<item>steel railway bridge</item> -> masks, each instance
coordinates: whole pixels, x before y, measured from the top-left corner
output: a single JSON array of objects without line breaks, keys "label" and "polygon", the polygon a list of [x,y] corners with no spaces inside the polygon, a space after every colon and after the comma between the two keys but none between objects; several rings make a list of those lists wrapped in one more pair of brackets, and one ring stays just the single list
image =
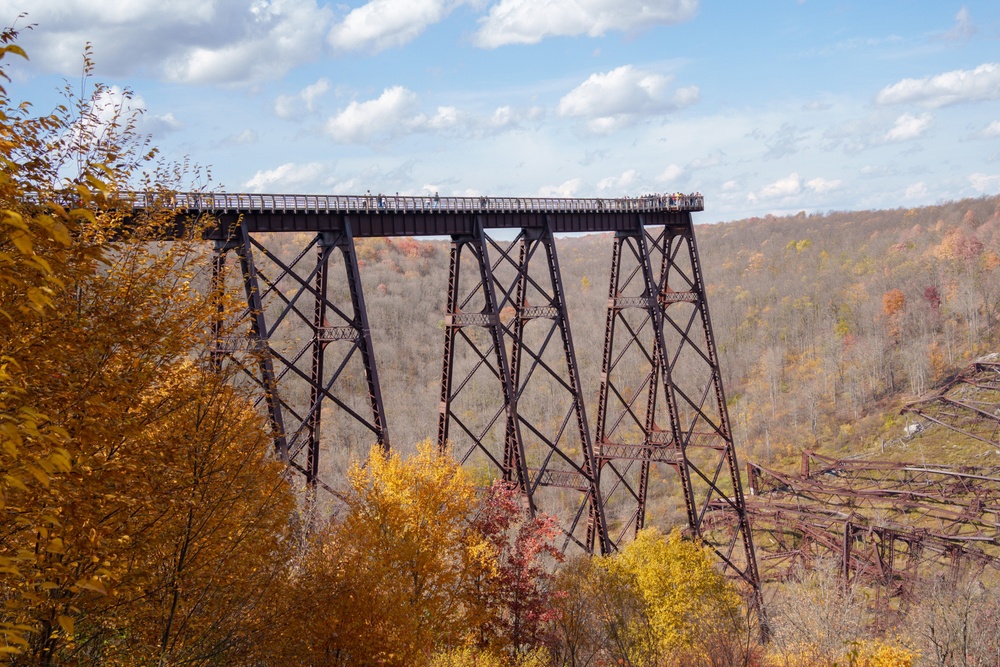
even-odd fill
[{"label": "steel railway bridge", "polygon": [[[365,237],[442,236],[451,238],[449,281],[444,322],[437,443],[467,465],[517,484],[527,511],[557,515],[564,537],[562,548],[609,554],[645,525],[652,472],[674,477],[682,488],[687,527],[712,547],[729,575],[742,580],[759,603],[760,584],[690,213],[704,209],[700,194],[618,199],[259,195],[219,193],[131,199],[133,211],[166,206],[186,225],[200,216],[209,220],[207,235],[214,243],[214,280],[221,285],[235,257],[246,300],[247,333],[236,336],[217,330],[214,359],[240,356],[260,387],[278,455],[303,477],[310,491],[336,492],[324,478],[321,457],[336,455],[321,445],[324,421],[360,423],[373,440],[388,449],[390,442],[354,240]],[[554,235],[569,232],[614,232],[609,244],[611,269],[596,422],[589,425],[567,310]],[[293,258],[276,251],[278,241],[305,238]],[[362,381],[348,384],[344,368],[360,362]],[[510,242],[492,239],[487,230],[505,230]],[[338,266],[346,271],[339,282],[330,273]]]}]

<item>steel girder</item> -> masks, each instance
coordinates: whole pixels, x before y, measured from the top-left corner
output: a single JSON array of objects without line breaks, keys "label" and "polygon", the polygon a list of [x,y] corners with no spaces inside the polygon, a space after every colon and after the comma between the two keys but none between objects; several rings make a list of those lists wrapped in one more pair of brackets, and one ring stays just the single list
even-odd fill
[{"label": "steel girder", "polygon": [[[333,467],[349,457],[323,456],[322,426],[325,419],[334,422],[338,434],[357,430],[368,435],[361,446],[374,443],[388,449],[389,440],[355,250],[349,224],[338,232],[319,232],[293,257],[286,257],[276,236],[250,234],[244,227],[237,227],[231,239],[216,242],[213,277],[217,290],[223,289],[227,279],[227,256],[233,251],[237,257],[247,308],[232,322],[217,321],[213,360],[218,366],[228,361],[237,365],[262,390],[258,402],[265,407],[271,426],[276,454],[303,477],[308,499],[315,502],[317,488],[339,497],[333,485]],[[331,294],[331,264],[341,263],[346,275],[339,295]]]},{"label": "steel girder", "polygon": [[837,460],[804,451],[802,470],[798,477],[769,470],[753,463],[747,465],[749,493],[747,507],[767,571],[780,578],[789,575],[796,564],[808,565],[822,554],[833,554],[839,559],[844,578],[883,586],[889,595],[907,595],[919,575],[931,566],[955,569],[964,563],[1000,568],[1000,469],[940,466],[881,461]]},{"label": "steel girder", "polygon": [[1000,363],[989,361],[980,361],[970,365],[956,377],[931,395],[912,402],[902,408],[901,414],[913,414],[958,433],[995,447],[1000,447]]},{"label": "steel girder", "polygon": [[498,476],[516,485],[531,516],[540,511],[557,517],[563,534],[562,550],[575,549],[593,553],[595,540],[604,548],[606,535],[578,368],[566,311],[563,285],[551,230],[547,228],[524,228],[510,245],[501,245],[484,234],[481,226],[471,234],[452,237],[438,433],[438,447],[453,448],[456,458],[476,471],[483,482]]},{"label": "steel girder", "polygon": [[[595,442],[600,467],[599,481],[613,549],[644,526],[651,503],[657,503],[660,512],[666,495],[653,482],[677,481],[689,532],[714,549],[728,575],[739,577],[749,590],[756,605],[760,605],[760,584],[750,526],[746,511],[693,228],[688,217],[685,223],[651,230],[640,225],[632,232],[617,232],[613,253]],[[671,473],[653,475],[667,467]]]}]

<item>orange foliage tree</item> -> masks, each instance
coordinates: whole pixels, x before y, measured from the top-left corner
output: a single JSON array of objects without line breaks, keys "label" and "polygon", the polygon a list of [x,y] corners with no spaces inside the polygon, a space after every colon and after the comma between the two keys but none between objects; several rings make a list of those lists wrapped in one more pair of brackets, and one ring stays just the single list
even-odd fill
[{"label": "orange foliage tree", "polygon": [[[161,190],[173,176],[172,167],[150,163],[154,156],[122,105],[98,108],[104,89],[98,85],[86,99],[72,98],[53,115],[32,119],[27,105],[13,106],[0,95],[0,134],[5,168],[0,183],[0,432],[3,505],[0,509],[1,653],[15,664],[119,665],[196,663],[240,654],[250,644],[248,633],[267,606],[270,584],[284,573],[293,499],[281,477],[282,467],[267,456],[269,439],[245,392],[229,384],[227,376],[209,371],[205,357],[217,304],[202,293],[204,260],[197,235],[169,242],[159,241],[170,216],[161,212],[123,223],[114,195],[139,177],[145,190]],[[21,53],[8,30],[2,56]],[[70,164],[79,170],[71,180],[59,180]]]},{"label": "orange foliage tree", "polygon": [[410,459],[373,447],[366,463],[352,467],[344,514],[314,535],[292,580],[279,636],[263,650],[270,664],[331,665],[415,665],[500,664],[537,655],[544,649],[543,633],[551,614],[546,559],[556,554],[550,544],[552,525],[544,519],[527,520],[505,485],[498,485],[481,497],[461,465],[426,441]]}]

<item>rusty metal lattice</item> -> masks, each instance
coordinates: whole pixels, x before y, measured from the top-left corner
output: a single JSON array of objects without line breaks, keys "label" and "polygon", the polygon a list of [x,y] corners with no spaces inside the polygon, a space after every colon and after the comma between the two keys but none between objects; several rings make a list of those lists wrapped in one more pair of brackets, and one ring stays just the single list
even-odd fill
[{"label": "rusty metal lattice", "polygon": [[879,585],[889,596],[906,596],[918,576],[929,573],[931,568],[953,570],[963,564],[1000,568],[1000,469],[857,460],[838,460],[804,451],[800,475],[783,474],[749,462],[747,467],[749,493],[747,507],[760,549],[762,566],[769,577],[781,578],[827,553],[839,558],[844,578]]},{"label": "rusty metal lattice", "polygon": [[989,361],[979,361],[969,366],[954,379],[930,395],[908,404],[901,410],[901,414],[912,414],[971,438],[996,447],[1000,447],[1000,363]]},{"label": "rusty metal lattice", "polygon": [[[482,233],[453,237],[447,307],[438,442],[442,448],[452,444],[460,461],[517,484],[529,513],[540,511],[559,517],[564,537],[562,549],[573,547],[590,553],[596,540],[605,541],[592,452],[575,353],[566,313],[564,291],[552,234],[548,229],[524,229],[510,245],[502,246]],[[487,409],[475,404],[485,396],[491,400]],[[541,396],[536,392],[543,386],[555,392]],[[470,262],[463,268],[463,254]]]},{"label": "rusty metal lattice", "polygon": [[[660,481],[672,476],[677,483],[689,532],[702,538],[717,553],[727,573],[742,580],[759,606],[760,584],[724,396],[693,229],[689,218],[653,231],[639,224],[634,231],[615,234],[595,443],[600,464],[599,481],[613,547],[644,526],[651,501],[651,482],[658,463],[669,469]],[[725,520],[705,521],[710,508],[726,507]]]},{"label": "rusty metal lattice", "polygon": [[[223,334],[221,321],[213,355],[216,365],[227,359],[239,366],[262,390],[258,402],[264,405],[271,424],[277,455],[302,476],[311,499],[319,487],[336,496],[322,461],[322,427],[324,419],[349,420],[371,434],[371,440],[388,449],[389,441],[353,241],[349,224],[338,232],[319,232],[293,259],[283,259],[277,251],[267,246],[274,238],[258,238],[242,227],[233,230],[235,238],[217,242],[213,277],[220,289],[226,278],[228,253],[236,254],[248,307],[237,321],[249,324],[243,335]],[[330,296],[330,267],[337,255],[345,271],[346,296],[338,300]],[[341,387],[346,382],[367,387],[365,405],[350,402],[348,396],[359,392]],[[315,262],[307,259],[315,250]]]}]

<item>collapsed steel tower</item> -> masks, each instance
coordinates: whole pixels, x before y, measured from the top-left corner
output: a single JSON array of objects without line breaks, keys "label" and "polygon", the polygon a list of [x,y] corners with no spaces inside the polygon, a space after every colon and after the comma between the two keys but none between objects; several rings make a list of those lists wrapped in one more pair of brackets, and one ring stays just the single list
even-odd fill
[{"label": "collapsed steel tower", "polygon": [[832,555],[838,559],[844,580],[876,586],[880,594],[907,599],[918,579],[934,570],[955,572],[963,566],[1000,569],[1000,468],[937,465],[901,462],[833,459],[805,451],[799,475],[780,473],[749,462],[747,466],[749,493],[746,508],[758,540],[764,576],[780,579],[792,574],[797,566],[808,566],[821,556]]}]

